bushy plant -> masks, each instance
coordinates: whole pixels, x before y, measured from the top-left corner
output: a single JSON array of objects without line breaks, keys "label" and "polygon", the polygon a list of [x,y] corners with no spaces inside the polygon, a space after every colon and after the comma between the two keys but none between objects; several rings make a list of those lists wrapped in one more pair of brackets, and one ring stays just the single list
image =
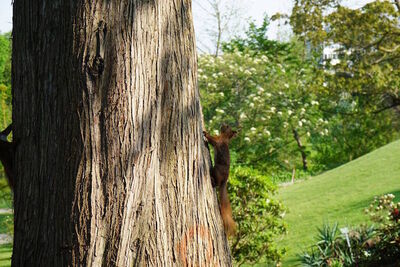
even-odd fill
[{"label": "bushy plant", "polygon": [[394,201],[395,196],[392,193],[378,197],[376,197],[370,207],[366,209],[366,213],[370,216],[371,220],[377,223],[379,227],[374,238],[370,243],[368,252],[370,255],[370,261],[375,263],[386,264],[396,262],[400,265],[400,202],[396,203]]},{"label": "bushy plant", "polygon": [[230,183],[229,188],[234,218],[237,223],[237,231],[235,236],[230,240],[231,244],[231,251],[236,264],[240,266],[245,263],[252,264],[259,262],[279,262],[284,251],[277,248],[276,239],[281,235],[287,231],[283,219],[285,215],[285,210],[280,202],[273,197],[276,192],[276,187],[267,176],[263,175],[251,168],[238,166],[232,169],[230,177]]}]

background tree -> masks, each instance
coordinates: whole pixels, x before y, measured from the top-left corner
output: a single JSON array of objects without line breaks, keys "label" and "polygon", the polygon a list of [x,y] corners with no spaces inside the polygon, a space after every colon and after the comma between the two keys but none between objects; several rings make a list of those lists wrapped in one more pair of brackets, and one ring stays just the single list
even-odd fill
[{"label": "background tree", "polygon": [[[322,0],[316,1],[300,0],[295,2],[290,19],[294,32],[307,46],[309,56],[313,55],[320,58],[320,71],[315,81],[322,86],[314,86],[319,99],[324,99],[321,104],[324,116],[333,123],[327,126],[333,135],[314,138],[313,147],[317,153],[320,163],[331,168],[360,156],[397,138],[399,131],[399,116],[398,108],[400,104],[399,97],[400,41],[399,14],[398,1],[373,1],[358,9],[346,8],[340,1],[332,0]],[[329,59],[323,59],[323,47],[336,47],[334,53],[339,60],[334,62]]]},{"label": "background tree", "polygon": [[[11,33],[5,33],[0,35],[0,129],[3,130],[10,124],[11,120],[11,54]],[[11,195],[2,165],[0,163],[0,202],[5,203],[11,203]],[[10,220],[7,220],[7,228],[12,229],[12,221],[10,217]]]},{"label": "background tree", "polygon": [[312,89],[314,85],[314,76],[313,59],[303,59],[303,46],[294,40],[290,42],[280,42],[267,39],[266,35],[269,23],[266,17],[261,26],[251,23],[244,38],[236,38],[224,44],[224,54],[216,58],[209,56],[201,56],[199,63],[199,83],[202,95],[206,123],[213,129],[217,130],[221,121],[226,121],[241,128],[240,137],[233,141],[233,146],[239,162],[271,174],[276,174],[283,170],[291,172],[293,168],[308,169],[308,157],[307,140],[313,134],[326,134],[326,120],[322,118],[319,109],[319,104]]},{"label": "background tree", "polygon": [[9,124],[11,120],[11,40],[11,35],[9,32],[4,34],[0,34],[0,123],[1,129],[5,129]]},{"label": "background tree", "polygon": [[399,90],[400,44],[400,26],[398,22],[400,11],[397,1],[373,1],[358,9],[351,9],[341,5],[339,0],[323,0],[315,1],[303,0],[295,2],[290,21],[296,34],[312,47],[321,48],[334,44],[338,47],[335,52],[339,56],[340,60],[338,64],[332,64],[328,61],[324,67],[329,70],[326,74],[329,87],[337,93],[347,92],[351,94],[353,100],[361,104],[359,111],[377,113],[400,105],[399,96]]},{"label": "background tree", "polygon": [[196,32],[197,37],[198,49],[202,52],[218,56],[221,52],[223,42],[230,40],[234,34],[237,35],[241,33],[241,29],[243,10],[240,5],[240,1],[234,0],[195,0],[194,5],[198,10],[199,22],[201,17],[203,31]]},{"label": "background tree", "polygon": [[230,256],[219,213],[216,197],[211,185],[209,173],[209,156],[203,141],[200,104],[196,78],[197,68],[190,0],[171,1],[43,1],[35,3],[24,0],[15,0],[13,23],[13,64],[12,69],[14,138],[19,141],[15,158],[16,184],[14,197],[15,225],[12,264],[16,266],[90,266],[195,265],[230,266]]}]

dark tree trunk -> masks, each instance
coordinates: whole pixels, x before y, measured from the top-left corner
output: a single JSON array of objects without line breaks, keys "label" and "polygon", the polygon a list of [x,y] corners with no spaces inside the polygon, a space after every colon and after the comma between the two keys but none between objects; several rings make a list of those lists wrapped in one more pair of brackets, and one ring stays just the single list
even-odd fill
[{"label": "dark tree trunk", "polygon": [[13,65],[12,69],[14,137],[19,141],[15,157],[16,173],[15,198],[15,229],[12,266],[231,266],[230,255],[209,173],[209,157],[202,138],[201,111],[197,86],[197,68],[190,0],[122,0],[118,1],[14,0],[13,37]]},{"label": "dark tree trunk", "polygon": [[295,139],[299,150],[301,154],[302,160],[303,170],[307,171],[308,170],[308,166],[307,157],[304,146],[303,146],[299,135],[296,129],[293,129],[292,131],[294,139]]}]

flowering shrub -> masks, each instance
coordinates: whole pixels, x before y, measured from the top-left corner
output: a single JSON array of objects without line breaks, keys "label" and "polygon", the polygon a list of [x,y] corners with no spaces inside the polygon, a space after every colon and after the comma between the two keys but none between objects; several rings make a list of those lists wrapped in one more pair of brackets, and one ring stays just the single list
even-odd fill
[{"label": "flowering shrub", "polygon": [[[233,150],[237,151],[240,162],[269,172],[274,169],[279,169],[283,167],[291,171],[293,168],[302,169],[300,150],[307,151],[307,140],[313,135],[328,135],[329,131],[327,127],[328,121],[321,116],[318,99],[308,89],[308,81],[311,68],[283,59],[272,59],[266,55],[249,50],[243,51],[236,50],[217,57],[203,54],[199,59],[199,83],[205,120],[208,129],[217,134],[221,123],[228,123],[240,129],[239,137],[233,143]],[[294,135],[295,130],[302,145],[301,149]]]},{"label": "flowering shrub", "polygon": [[397,262],[400,265],[400,221],[399,223],[400,215],[400,202],[396,203],[394,201],[395,196],[392,194],[388,194],[380,197],[376,197],[374,201],[366,211],[369,215],[372,221],[378,223],[379,227],[376,231],[374,239],[370,242],[368,252],[370,261],[376,264],[391,263]]}]

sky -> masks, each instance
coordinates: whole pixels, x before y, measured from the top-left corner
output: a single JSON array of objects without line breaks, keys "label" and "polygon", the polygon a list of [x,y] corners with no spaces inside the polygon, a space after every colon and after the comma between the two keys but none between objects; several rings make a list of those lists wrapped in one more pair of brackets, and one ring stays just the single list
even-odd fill
[{"label": "sky", "polygon": [[[243,19],[251,17],[253,19],[257,22],[261,21],[265,13],[271,16],[277,12],[284,13],[290,13],[293,0],[237,0],[240,4]],[[7,32],[12,30],[12,11],[11,0],[0,0],[0,32]],[[201,16],[201,10],[194,4],[193,9],[195,28],[196,32],[202,32],[204,23],[206,18],[205,16]],[[342,0],[343,4],[353,8],[359,7],[372,0]],[[276,39],[279,31],[277,24],[272,24],[270,28],[269,37]],[[199,2],[205,2],[208,0],[196,0]]]}]

